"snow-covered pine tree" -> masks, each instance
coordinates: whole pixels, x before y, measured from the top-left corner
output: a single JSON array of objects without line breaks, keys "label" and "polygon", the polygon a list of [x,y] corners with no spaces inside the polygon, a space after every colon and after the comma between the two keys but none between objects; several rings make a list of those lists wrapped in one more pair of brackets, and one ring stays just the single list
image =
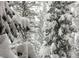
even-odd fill
[{"label": "snow-covered pine tree", "polygon": [[47,45],[51,45],[53,42],[55,44],[56,48],[53,52],[52,50],[53,54],[57,54],[60,58],[63,57],[72,57],[69,55],[69,51],[71,50],[71,44],[69,42],[69,37],[68,39],[64,37],[67,35],[73,33],[71,32],[75,32],[75,30],[72,26],[72,20],[73,16],[72,18],[72,13],[70,13],[70,11],[68,7],[68,5],[72,4],[73,3],[75,2],[69,2],[65,1],[59,2],[61,1],[53,1],[51,5],[50,4],[50,8],[48,12],[49,13],[51,14],[50,19],[47,19],[47,23],[48,21],[50,25],[50,28],[46,29],[46,36],[48,37],[46,37],[48,41],[47,44]]}]

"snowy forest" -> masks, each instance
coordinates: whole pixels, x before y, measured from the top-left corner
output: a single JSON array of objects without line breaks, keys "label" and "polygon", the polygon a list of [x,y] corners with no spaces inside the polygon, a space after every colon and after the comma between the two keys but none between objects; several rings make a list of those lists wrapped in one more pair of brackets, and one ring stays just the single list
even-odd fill
[{"label": "snowy forest", "polygon": [[77,27],[79,24],[79,2],[77,1],[0,1],[0,58],[78,58],[79,56],[79,28]]}]

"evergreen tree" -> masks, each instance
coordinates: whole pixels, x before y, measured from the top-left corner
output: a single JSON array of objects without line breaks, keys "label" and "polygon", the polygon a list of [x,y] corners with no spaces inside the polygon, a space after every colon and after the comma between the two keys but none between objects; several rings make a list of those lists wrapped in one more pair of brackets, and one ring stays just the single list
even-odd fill
[{"label": "evergreen tree", "polygon": [[51,25],[50,28],[46,29],[46,37],[49,37],[46,39],[50,40],[47,42],[47,45],[52,45],[50,44],[55,43],[56,48],[53,52],[54,54],[58,54],[60,58],[61,57],[71,57],[69,54],[70,49],[71,51],[71,46],[68,40],[70,39],[65,38],[65,36],[72,33],[73,32],[75,32],[75,30],[72,26],[72,18],[73,18],[71,13],[68,7],[70,4],[75,3],[73,2],[69,2],[65,1],[59,2],[61,1],[53,1],[51,4],[50,8],[48,12],[49,13],[51,14],[50,19],[47,19],[47,22],[50,22]]}]

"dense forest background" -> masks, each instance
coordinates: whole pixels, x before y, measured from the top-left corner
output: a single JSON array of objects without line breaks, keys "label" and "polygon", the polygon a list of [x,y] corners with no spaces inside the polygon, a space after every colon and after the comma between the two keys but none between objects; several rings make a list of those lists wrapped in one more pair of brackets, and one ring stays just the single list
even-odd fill
[{"label": "dense forest background", "polygon": [[[9,7],[15,14],[12,18],[11,17],[12,21],[15,25],[16,29],[14,28],[12,29],[15,29],[17,33],[17,37],[16,37],[12,35],[12,41],[13,41],[10,45],[10,46],[14,53],[15,53],[15,47],[16,47],[26,42],[26,41],[30,42],[33,48],[35,55],[40,58],[72,58],[77,57],[78,59],[79,55],[79,28],[78,29],[79,21],[79,13],[78,15],[79,11],[78,12],[79,8],[79,2],[73,1],[8,1],[9,3]],[[15,33],[15,31],[11,32],[14,33]]]}]

